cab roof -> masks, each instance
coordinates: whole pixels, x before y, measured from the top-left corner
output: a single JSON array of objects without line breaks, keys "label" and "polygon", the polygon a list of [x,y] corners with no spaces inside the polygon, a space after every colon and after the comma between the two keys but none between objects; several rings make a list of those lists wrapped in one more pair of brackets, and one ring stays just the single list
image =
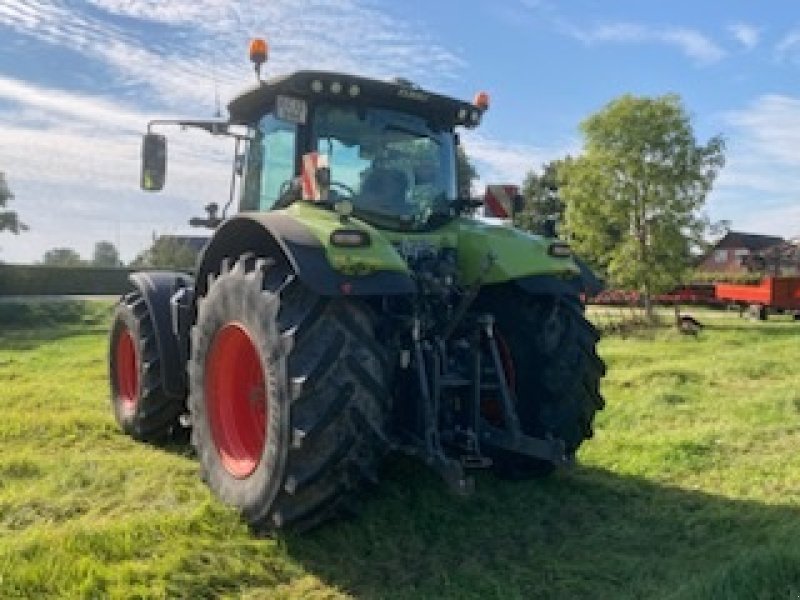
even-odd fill
[{"label": "cab roof", "polygon": [[323,71],[298,71],[288,75],[274,78],[263,82],[233,99],[228,106],[231,122],[237,124],[252,124],[266,113],[274,109],[277,96],[282,95],[305,99],[310,102],[325,101],[393,109],[419,115],[441,129],[452,129],[456,126],[475,127],[480,121],[483,110],[471,103],[427,91],[405,80],[383,81],[347,74]]}]

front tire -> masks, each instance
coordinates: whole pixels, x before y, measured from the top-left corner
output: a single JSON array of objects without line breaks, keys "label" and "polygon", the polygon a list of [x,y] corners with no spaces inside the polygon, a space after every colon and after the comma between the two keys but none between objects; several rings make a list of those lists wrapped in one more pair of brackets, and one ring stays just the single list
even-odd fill
[{"label": "front tire", "polygon": [[376,470],[388,446],[384,433],[390,403],[385,380],[386,366],[382,348],[374,341],[369,310],[352,300],[320,298],[302,286],[289,272],[265,259],[242,256],[230,270],[224,264],[220,275],[212,280],[207,295],[198,302],[198,318],[192,333],[192,354],[189,366],[192,442],[198,453],[205,481],[222,501],[235,506],[254,529],[308,529],[351,508],[365,482],[376,480]]},{"label": "front tire", "polygon": [[109,350],[109,367],[112,409],[116,420],[122,431],[141,441],[160,443],[172,438],[182,430],[178,420],[185,408],[184,399],[167,395],[163,388],[160,359],[153,320],[145,300],[139,292],[134,291],[123,296],[115,309],[112,321]]}]

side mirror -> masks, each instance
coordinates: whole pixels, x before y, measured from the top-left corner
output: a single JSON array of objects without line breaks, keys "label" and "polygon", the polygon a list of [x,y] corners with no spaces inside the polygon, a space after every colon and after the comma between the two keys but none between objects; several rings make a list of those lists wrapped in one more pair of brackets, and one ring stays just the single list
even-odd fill
[{"label": "side mirror", "polygon": [[166,176],[167,148],[166,137],[162,135],[153,133],[148,133],[143,136],[141,156],[141,171],[140,188],[146,191],[159,191],[163,189]]}]

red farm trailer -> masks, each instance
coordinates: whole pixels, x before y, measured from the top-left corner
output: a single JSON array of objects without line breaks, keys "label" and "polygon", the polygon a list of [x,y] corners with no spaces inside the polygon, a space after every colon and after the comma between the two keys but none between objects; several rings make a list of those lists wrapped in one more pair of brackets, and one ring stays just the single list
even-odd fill
[{"label": "red farm trailer", "polygon": [[770,310],[800,313],[800,277],[767,277],[757,284],[737,284],[719,283],[715,284],[715,295],[717,299],[742,306],[749,306],[752,312],[761,320],[766,319]]}]

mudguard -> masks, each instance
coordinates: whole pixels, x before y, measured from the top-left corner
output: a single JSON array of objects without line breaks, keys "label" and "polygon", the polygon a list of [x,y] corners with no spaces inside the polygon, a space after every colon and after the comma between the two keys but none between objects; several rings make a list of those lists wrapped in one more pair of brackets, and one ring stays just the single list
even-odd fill
[{"label": "mudguard", "polygon": [[565,295],[592,297],[605,289],[604,282],[597,277],[584,261],[577,258],[573,258],[580,271],[579,275],[568,278],[560,278],[549,275],[537,275],[525,277],[514,280],[516,284],[531,295],[554,295],[558,296]]},{"label": "mudguard", "polygon": [[551,275],[535,275],[514,280],[515,284],[529,294],[535,296],[561,296],[570,295],[575,296],[579,294],[579,278],[564,279],[558,278]]},{"label": "mudguard", "polygon": [[606,287],[605,283],[602,279],[598,278],[586,262],[579,258],[575,257],[574,259],[580,270],[580,274],[577,280],[580,288],[579,292],[586,295],[588,298],[596,295],[603,291]]},{"label": "mudguard", "polygon": [[149,271],[131,273],[129,280],[141,294],[145,301],[155,329],[155,336],[161,367],[161,376],[164,392],[170,396],[182,398],[187,394],[186,370],[177,329],[173,321],[172,309],[170,299],[183,289],[191,289],[194,280],[188,275],[180,272]]},{"label": "mudguard", "polygon": [[281,210],[265,213],[241,213],[224,222],[218,229],[201,256],[197,271],[196,293],[198,297],[205,295],[208,287],[209,276],[217,274],[224,258],[232,262],[248,251],[260,256],[268,256],[280,261],[284,261],[308,289],[322,296],[352,295],[356,296],[409,294],[414,292],[415,286],[408,274],[397,270],[382,270],[362,275],[346,274],[336,270],[330,263],[325,248],[318,238],[301,222]]}]

